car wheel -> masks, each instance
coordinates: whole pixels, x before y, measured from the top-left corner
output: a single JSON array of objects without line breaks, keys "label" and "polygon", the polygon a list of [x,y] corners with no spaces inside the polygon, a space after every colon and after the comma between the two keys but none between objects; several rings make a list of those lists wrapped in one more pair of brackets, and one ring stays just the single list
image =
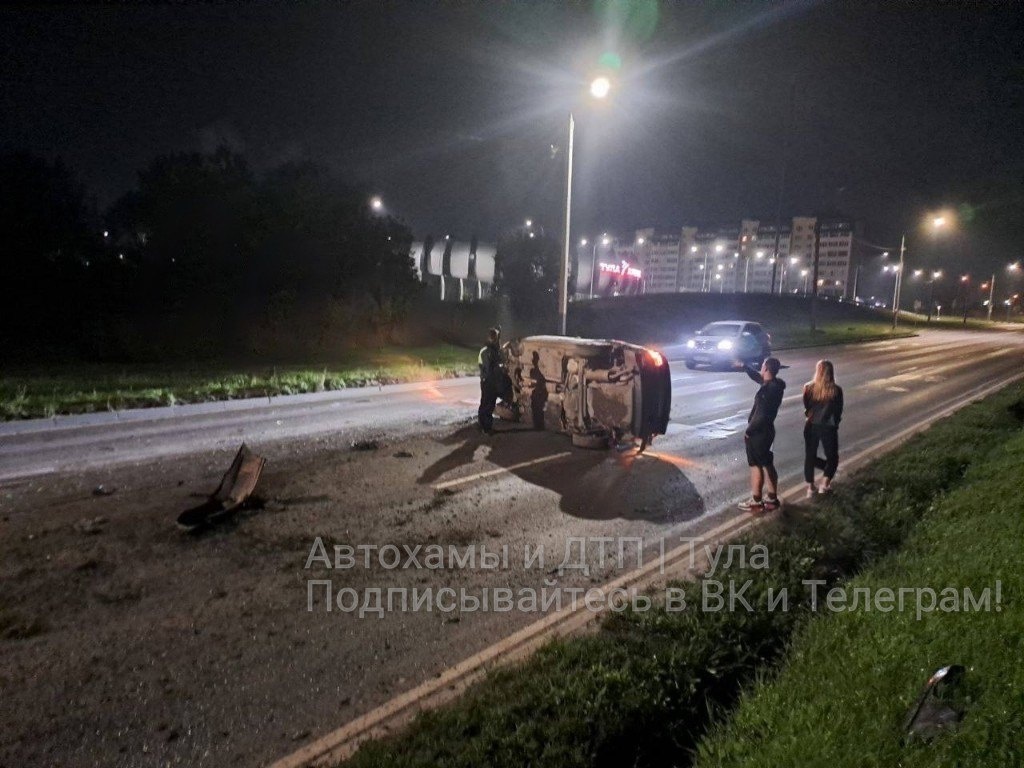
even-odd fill
[{"label": "car wheel", "polygon": [[696,362],[692,360],[685,360],[684,362],[687,369],[694,370],[697,366]]}]

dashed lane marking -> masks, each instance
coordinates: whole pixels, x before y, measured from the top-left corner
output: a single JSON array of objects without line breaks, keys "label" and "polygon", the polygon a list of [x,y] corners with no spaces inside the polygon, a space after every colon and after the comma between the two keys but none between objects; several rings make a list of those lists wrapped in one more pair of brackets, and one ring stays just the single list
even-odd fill
[{"label": "dashed lane marking", "polygon": [[572,452],[563,452],[553,455],[539,458],[492,470],[481,472],[465,477],[451,480],[436,484],[432,486],[435,490],[440,490],[462,484],[531,466],[566,457],[571,456]]}]

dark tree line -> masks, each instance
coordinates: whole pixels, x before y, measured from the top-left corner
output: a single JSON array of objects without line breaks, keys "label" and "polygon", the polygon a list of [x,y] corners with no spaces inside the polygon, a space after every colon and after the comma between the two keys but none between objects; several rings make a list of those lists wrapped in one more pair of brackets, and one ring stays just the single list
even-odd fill
[{"label": "dark tree line", "polygon": [[[517,230],[507,234],[500,239],[497,247],[494,290],[497,295],[507,296],[514,316],[521,327],[520,332],[550,331],[557,315],[558,297],[558,283],[561,261],[561,242],[542,234],[532,234],[524,230]],[[574,279],[570,279],[570,285],[574,285]]]},{"label": "dark tree line", "polygon": [[222,148],[213,154],[178,154],[159,157],[139,174],[137,186],[101,214],[91,205],[84,189],[63,164],[24,154],[0,156],[0,225],[4,234],[0,254],[4,349],[36,354],[40,348],[90,359],[270,353],[300,355],[387,338],[404,317],[419,287],[410,257],[412,234],[403,224],[370,210],[368,194],[314,164],[289,164],[257,176],[239,155]]}]

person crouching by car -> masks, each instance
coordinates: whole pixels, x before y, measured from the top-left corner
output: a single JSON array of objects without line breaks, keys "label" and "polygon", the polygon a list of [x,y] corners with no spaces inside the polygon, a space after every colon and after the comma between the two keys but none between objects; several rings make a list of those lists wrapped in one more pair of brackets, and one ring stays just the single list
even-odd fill
[{"label": "person crouching by car", "polygon": [[750,471],[751,497],[739,504],[739,508],[756,514],[777,509],[781,506],[778,497],[778,477],[771,448],[775,437],[775,420],[782,401],[786,383],[777,376],[781,366],[778,358],[768,357],[764,361],[759,372],[749,365],[744,367],[745,372],[760,387],[755,396],[744,437],[748,463]]},{"label": "person crouching by car", "polygon": [[486,345],[481,349],[478,358],[481,392],[478,413],[478,424],[481,431],[485,434],[493,434],[493,414],[497,400],[502,392],[502,386],[505,376],[501,363],[499,346],[500,332],[496,327],[488,330]]}]

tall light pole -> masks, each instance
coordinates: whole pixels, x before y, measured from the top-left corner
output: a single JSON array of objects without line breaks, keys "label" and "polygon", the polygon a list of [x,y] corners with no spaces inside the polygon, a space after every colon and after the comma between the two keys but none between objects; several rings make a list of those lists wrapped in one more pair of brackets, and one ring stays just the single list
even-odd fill
[{"label": "tall light pole", "polygon": [[895,331],[898,325],[902,282],[904,270],[905,246],[905,232],[901,237],[899,264],[897,268],[896,278],[894,288],[893,311],[893,321],[892,326]]},{"label": "tall light pole", "polygon": [[[935,281],[943,275],[941,270],[932,271],[932,276],[930,280],[928,280],[929,291],[928,296],[928,311],[926,319],[926,322],[930,322],[934,306],[933,290]],[[991,314],[991,303],[990,305],[990,316]]]},{"label": "tall light pole", "polygon": [[[564,336],[567,330],[568,281],[570,248],[571,202],[575,123],[573,115],[570,111],[568,123],[567,175],[563,257],[560,269],[559,282],[559,320],[560,334]],[[590,95],[597,99],[604,99],[608,94],[611,87],[610,81],[605,77],[599,77],[590,82]]]},{"label": "tall light pole", "polygon": [[560,334],[564,336],[567,330],[568,279],[570,239],[571,205],[572,177],[574,141],[574,118],[571,111],[569,115],[568,132],[566,206],[565,216],[563,257],[560,267],[558,309]]},{"label": "tall light pole", "polygon": [[[989,296],[987,318],[991,323],[994,297],[995,273],[992,273],[989,285]],[[1014,272],[1021,267],[1017,261],[1006,266],[1008,271]]]},{"label": "tall light pole", "polygon": [[966,325],[968,317],[968,313],[970,302],[970,274],[963,274],[960,279],[963,295],[962,301],[963,303],[963,324]]}]

